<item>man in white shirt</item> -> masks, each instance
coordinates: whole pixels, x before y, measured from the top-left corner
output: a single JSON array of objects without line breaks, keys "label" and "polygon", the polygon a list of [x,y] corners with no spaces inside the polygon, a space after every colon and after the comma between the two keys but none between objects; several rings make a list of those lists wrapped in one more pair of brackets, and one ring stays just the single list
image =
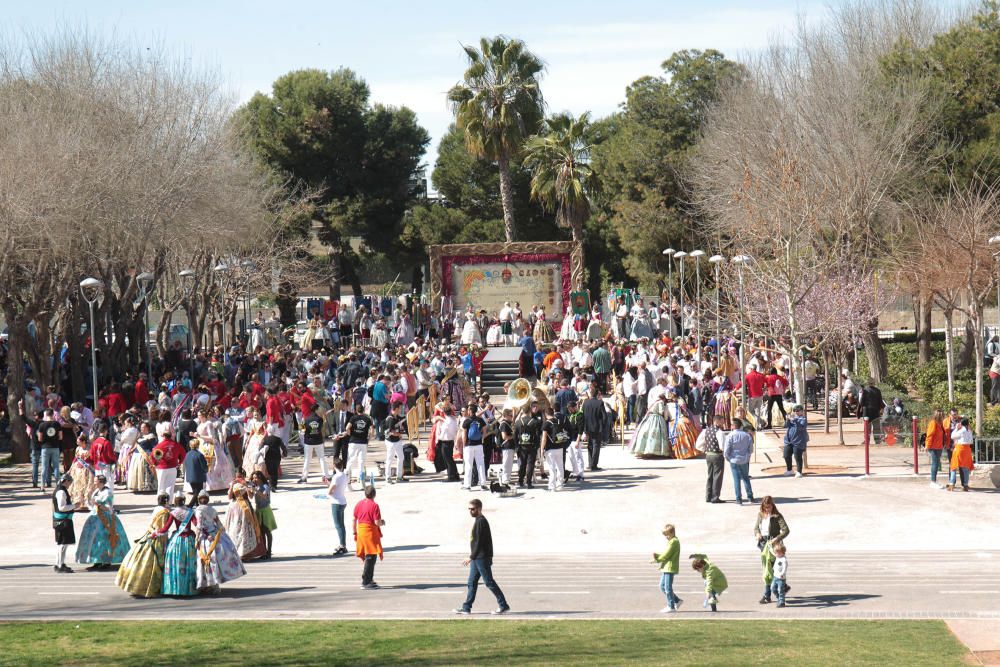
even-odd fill
[{"label": "man in white shirt", "polygon": [[638,375],[636,381],[636,423],[640,422],[645,416],[647,409],[647,396],[654,384],[652,373],[648,370],[646,362],[641,362],[638,367]]}]

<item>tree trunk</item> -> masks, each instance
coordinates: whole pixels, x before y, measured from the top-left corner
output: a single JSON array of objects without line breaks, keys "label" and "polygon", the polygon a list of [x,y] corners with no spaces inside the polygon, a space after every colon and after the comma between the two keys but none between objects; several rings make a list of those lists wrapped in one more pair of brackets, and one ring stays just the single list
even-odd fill
[{"label": "tree trunk", "polygon": [[944,309],[945,327],[945,351],[947,375],[948,399],[950,405],[954,405],[955,372],[953,334],[953,311],[949,308]]},{"label": "tree trunk", "polygon": [[976,358],[975,363],[976,377],[976,399],[975,403],[976,417],[975,433],[977,437],[982,436],[982,426],[984,414],[984,384],[983,380],[984,370],[984,348],[982,336],[979,333],[982,328],[979,322],[980,317],[976,317],[976,325],[977,332],[974,338],[974,345]]},{"label": "tree trunk", "polygon": [[334,301],[341,301],[343,267],[342,264],[342,257],[338,249],[331,249],[328,256],[331,267],[331,277],[329,283],[329,289],[330,299]]},{"label": "tree trunk", "polygon": [[296,305],[297,307],[297,296],[292,285],[286,279],[279,282],[278,293],[276,297],[276,303],[279,309],[279,318],[283,327],[291,326],[296,324],[297,320]]},{"label": "tree trunk", "polygon": [[30,443],[25,428],[24,421],[20,415],[19,404],[24,398],[24,385],[25,375],[23,359],[27,329],[23,320],[13,317],[14,313],[5,308],[5,317],[7,321],[9,334],[8,347],[7,405],[10,418],[10,428],[12,444],[13,463],[23,463],[30,460]]},{"label": "tree trunk", "polygon": [[965,324],[965,334],[962,347],[957,366],[963,369],[972,368],[974,365],[973,357],[976,352],[976,339],[979,335],[975,328],[970,318],[967,317]]},{"label": "tree trunk", "polygon": [[498,161],[501,199],[503,211],[505,234],[507,242],[511,242],[516,240],[515,224],[513,211],[514,205],[513,189],[509,163],[507,156],[501,156]]},{"label": "tree trunk", "polygon": [[827,403],[823,406],[824,418],[824,429],[826,434],[830,434],[830,416],[828,403],[830,392],[830,375],[829,373],[830,357],[825,351],[823,356],[824,360],[823,370],[824,374],[824,400]]},{"label": "tree trunk", "polygon": [[411,283],[411,292],[416,295],[417,301],[423,292],[423,269],[421,264],[417,263],[412,270]]},{"label": "tree trunk", "polygon": [[921,297],[919,304],[919,318],[915,321],[916,326],[918,357],[918,365],[924,365],[930,361],[931,355],[933,297],[929,293]]},{"label": "tree trunk", "polygon": [[866,330],[862,336],[862,340],[868,360],[870,375],[876,384],[883,382],[888,374],[888,362],[886,353],[881,340],[878,335],[878,317],[867,323]]},{"label": "tree trunk", "polygon": [[846,366],[846,357],[838,364],[837,401],[836,400],[837,409],[838,443],[841,446],[845,445],[843,423],[843,400],[842,395],[844,382],[842,378],[840,369]]}]

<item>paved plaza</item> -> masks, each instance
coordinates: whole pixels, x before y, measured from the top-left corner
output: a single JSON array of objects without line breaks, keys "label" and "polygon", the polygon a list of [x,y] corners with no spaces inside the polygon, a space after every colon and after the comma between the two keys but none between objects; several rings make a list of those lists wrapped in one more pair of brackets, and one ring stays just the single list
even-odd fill
[{"label": "paved plaza", "polygon": [[[360,562],[352,556],[331,557],[337,538],[319,480],[297,486],[300,457],[287,460],[281,489],[272,500],[277,522],[273,560],[248,563],[249,575],[223,587],[228,612],[252,618],[445,618],[463,598],[467,569],[460,565],[468,550],[467,499],[481,497],[492,527],[496,549],[495,574],[515,610],[513,616],[553,618],[656,618],[662,605],[656,568],[649,563],[651,552],[662,549],[661,526],[672,521],[682,542],[682,569],[674,588],[686,602],[678,617],[702,617],[702,581],[685,563],[688,553],[705,552],[725,571],[731,584],[720,605],[721,618],[1000,618],[1000,535],[995,522],[996,492],[978,487],[969,493],[948,493],[928,488],[926,476],[912,476],[910,449],[873,448],[873,476],[863,478],[863,447],[811,446],[808,464],[818,471],[799,479],[782,476],[775,434],[762,433],[752,474],[755,496],[773,495],[791,527],[787,542],[792,590],[785,610],[758,604],[762,586],[759,559],[752,535],[757,506],[734,504],[728,472],[721,505],[704,503],[705,463],[701,460],[638,460],[617,444],[607,445],[601,459],[604,470],[555,494],[538,487],[511,497],[464,491],[433,474],[417,475],[411,483],[377,487],[384,518],[386,557],[375,570],[382,591],[360,591]],[[113,571],[53,575],[49,496],[25,488],[25,467],[3,469],[0,508],[6,530],[0,549],[0,595],[8,601],[0,611],[0,619],[215,617],[219,604],[211,597],[142,600],[130,598],[115,586]],[[115,502],[131,539],[142,534],[152,507],[152,496],[117,490]],[[486,614],[494,604],[487,591],[481,589],[477,612]],[[369,467],[383,456],[381,445],[369,446]],[[826,442],[821,425],[814,425],[813,441]],[[213,504],[224,510],[225,496],[213,495]],[[859,437],[851,424],[847,439],[853,443]],[[356,490],[348,496],[352,506],[362,495]]]}]

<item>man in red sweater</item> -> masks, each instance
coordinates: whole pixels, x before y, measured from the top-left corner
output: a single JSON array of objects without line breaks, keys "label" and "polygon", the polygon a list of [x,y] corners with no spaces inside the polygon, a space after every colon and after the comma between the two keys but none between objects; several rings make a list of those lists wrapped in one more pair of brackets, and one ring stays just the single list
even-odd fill
[{"label": "man in red sweater", "polygon": [[135,384],[133,393],[135,404],[142,408],[150,399],[150,395],[148,387],[148,378],[146,373],[140,373],[138,379]]},{"label": "man in red sweater", "polygon": [[166,494],[172,499],[177,476],[177,470],[185,458],[186,451],[181,445],[172,439],[170,423],[162,423],[157,426],[157,433],[161,440],[153,449],[151,454],[156,471],[158,487],[157,495]]},{"label": "man in red sweater", "polygon": [[753,365],[748,373],[746,373],[745,381],[748,400],[748,413],[754,416],[759,428],[762,417],[763,398],[765,389],[765,378],[764,374],[760,373],[756,365]]},{"label": "man in red sweater", "polygon": [[265,413],[265,422],[268,427],[268,431],[281,438],[283,443],[285,442],[283,435],[285,428],[284,410],[282,404],[273,388],[269,387],[266,390]]},{"label": "man in red sweater", "polygon": [[91,461],[95,469],[95,474],[103,474],[109,481],[109,487],[113,488],[115,476],[114,475],[114,470],[117,458],[113,447],[107,436],[109,431],[107,424],[101,423],[98,432],[98,436],[92,441],[90,452]]}]

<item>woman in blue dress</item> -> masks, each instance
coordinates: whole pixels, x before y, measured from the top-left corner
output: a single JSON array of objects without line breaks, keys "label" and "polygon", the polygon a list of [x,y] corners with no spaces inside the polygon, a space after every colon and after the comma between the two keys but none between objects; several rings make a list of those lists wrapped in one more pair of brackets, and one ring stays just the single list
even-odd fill
[{"label": "woman in blue dress", "polygon": [[113,494],[107,485],[107,478],[103,475],[96,475],[97,489],[92,492],[89,498],[92,513],[85,522],[77,548],[76,559],[78,563],[92,564],[87,570],[105,570],[116,564],[122,563],[130,548],[130,544],[124,529],[113,508]]},{"label": "woman in blue dress", "polygon": [[178,526],[168,542],[164,561],[163,584],[162,594],[170,596],[193,596],[198,594],[197,585],[197,570],[196,537],[193,525],[195,518],[194,508],[185,507],[183,492],[175,495],[175,505],[171,512],[170,522],[163,530],[167,530],[173,523]]}]

